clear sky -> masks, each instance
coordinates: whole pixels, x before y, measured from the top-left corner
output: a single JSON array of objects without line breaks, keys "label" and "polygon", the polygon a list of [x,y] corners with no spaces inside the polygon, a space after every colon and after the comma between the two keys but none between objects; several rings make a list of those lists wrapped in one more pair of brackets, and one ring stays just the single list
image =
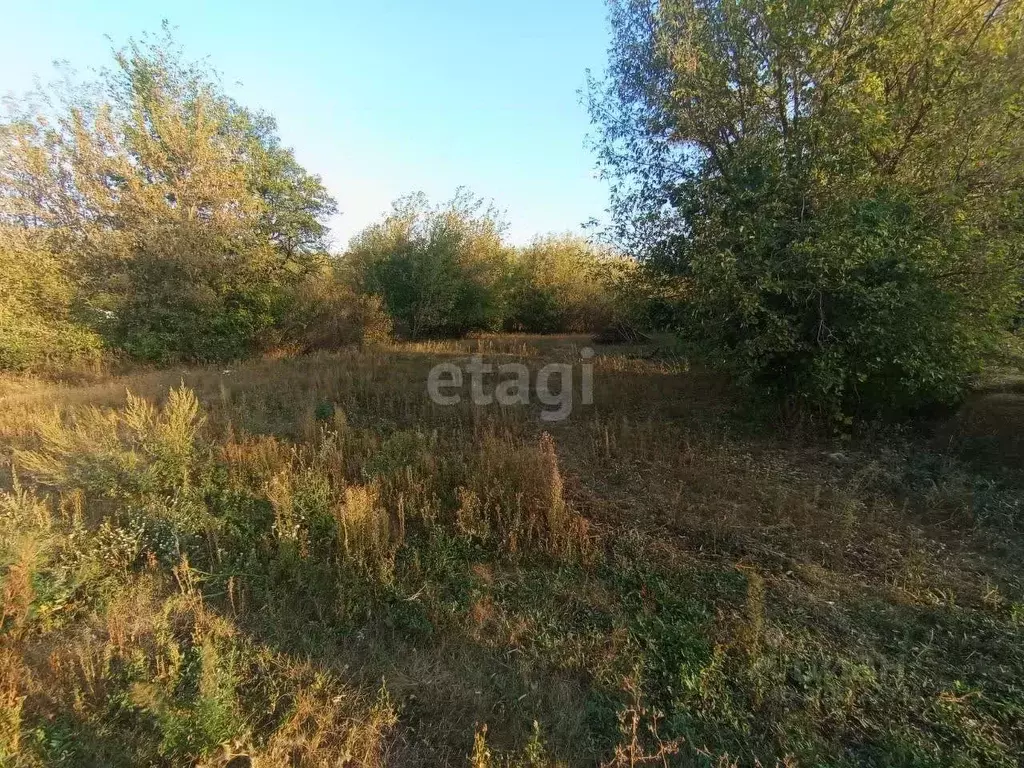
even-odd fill
[{"label": "clear sky", "polygon": [[607,200],[606,186],[595,178],[593,155],[584,145],[590,122],[578,95],[588,69],[602,71],[608,39],[604,0],[341,0],[337,2],[237,0],[154,2],[114,0],[0,0],[0,93],[25,91],[37,75],[48,80],[53,60],[64,59],[80,72],[109,63],[110,37],[118,44],[145,31],[157,31],[163,18],[169,19],[189,58],[205,57],[222,75],[226,90],[244,105],[265,109],[278,118],[281,136],[308,170],[321,174],[343,213],[331,224],[336,245],[344,245],[350,236],[384,212],[395,197],[419,189],[440,202],[462,184],[506,210],[512,240],[523,243],[536,233],[573,230],[592,217],[602,218]]}]

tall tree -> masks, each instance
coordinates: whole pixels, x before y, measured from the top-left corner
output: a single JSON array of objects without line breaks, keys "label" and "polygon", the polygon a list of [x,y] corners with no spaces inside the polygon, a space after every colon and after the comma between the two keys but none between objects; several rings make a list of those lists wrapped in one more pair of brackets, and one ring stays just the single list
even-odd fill
[{"label": "tall tree", "polygon": [[1024,3],[1010,0],[618,0],[612,4],[613,43],[608,79],[592,86],[591,112],[603,130],[599,142],[604,169],[614,181],[613,205],[620,235],[638,255],[689,280],[691,334],[708,355],[751,383],[824,409],[833,415],[862,408],[887,408],[955,398],[1004,323],[1019,287],[1024,161]]},{"label": "tall tree", "polygon": [[0,214],[9,225],[33,229],[72,274],[96,324],[112,344],[135,356],[153,360],[231,358],[250,352],[287,304],[289,295],[307,270],[321,275],[326,222],[335,205],[318,178],[307,173],[281,145],[272,118],[240,108],[221,91],[216,75],[203,64],[185,60],[166,26],[161,35],[130,44],[114,52],[115,65],[90,87],[80,91],[43,93],[37,101],[43,108],[22,108],[0,127],[4,160],[0,165]]}]

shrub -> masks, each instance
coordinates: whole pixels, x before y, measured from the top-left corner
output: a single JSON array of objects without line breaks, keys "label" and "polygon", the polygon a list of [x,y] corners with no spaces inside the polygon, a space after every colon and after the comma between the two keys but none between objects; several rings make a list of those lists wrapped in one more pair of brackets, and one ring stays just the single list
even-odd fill
[{"label": "shrub", "polygon": [[603,324],[597,327],[597,343],[635,343],[647,340],[651,332],[677,331],[684,326],[687,290],[686,280],[658,271],[647,264],[624,258],[618,258],[613,261],[609,275],[609,305],[603,315]]},{"label": "shrub", "polygon": [[593,331],[608,324],[614,312],[615,286],[619,274],[627,270],[629,263],[599,250],[585,239],[565,235],[539,238],[528,246],[514,251],[506,291],[504,326],[508,330],[536,333],[581,332]]},{"label": "shrub", "polygon": [[233,261],[229,246],[217,234],[186,225],[175,225],[151,233],[124,269],[124,278],[131,286],[116,304],[111,317],[102,328],[115,345],[136,359],[163,364],[181,360],[208,362],[243,358],[256,349],[260,340],[275,326],[277,308],[285,299],[286,287],[272,277],[271,253],[251,250],[243,260]]},{"label": "shrub", "polygon": [[38,449],[18,451],[15,455],[16,464],[38,481],[66,492],[84,492],[91,502],[114,501],[121,526],[145,538],[145,544],[153,553],[174,559],[180,555],[182,539],[212,530],[216,524],[204,501],[208,457],[199,435],[205,421],[194,393],[183,386],[171,391],[164,407],[158,410],[152,403],[128,393],[127,405],[122,411],[87,408],[77,410],[64,420],[56,413],[37,425]]},{"label": "shrub", "polygon": [[89,330],[78,310],[76,291],[60,259],[24,232],[6,227],[0,229],[0,369],[29,370],[61,368],[82,364],[94,364],[100,360],[102,346],[99,337]]},{"label": "shrub", "polygon": [[452,200],[443,206],[432,207],[423,194],[415,194],[396,201],[392,212],[380,223],[371,226],[354,238],[345,256],[345,266],[360,293],[378,297],[395,323],[395,331],[409,338],[463,335],[472,330],[494,330],[500,327],[503,314],[500,289],[505,270],[506,253],[501,241],[502,224],[496,212],[461,189]]},{"label": "shrub", "polygon": [[351,345],[386,342],[391,337],[392,323],[378,296],[356,294],[339,273],[334,263],[323,263],[303,277],[287,296],[280,317],[275,324],[270,343],[264,342],[264,346],[283,346],[298,352],[337,349]]},{"label": "shrub", "polygon": [[987,247],[973,237],[964,237],[921,201],[906,195],[879,191],[874,197],[846,202],[821,211],[798,239],[793,237],[785,220],[749,220],[737,211],[721,212],[760,230],[760,243],[746,243],[740,256],[722,257],[722,243],[733,237],[724,233],[716,250],[706,246],[688,257],[688,271],[695,287],[685,328],[704,355],[729,370],[759,393],[818,409],[830,417],[864,412],[901,414],[922,404],[955,402],[999,337],[1000,325],[1012,307],[1012,294],[999,275],[1011,272],[999,254],[988,254],[990,277],[957,273]]}]

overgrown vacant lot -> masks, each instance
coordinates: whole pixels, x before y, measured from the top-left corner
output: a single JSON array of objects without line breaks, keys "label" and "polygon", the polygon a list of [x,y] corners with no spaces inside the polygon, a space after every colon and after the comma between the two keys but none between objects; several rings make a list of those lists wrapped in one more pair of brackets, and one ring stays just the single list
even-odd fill
[{"label": "overgrown vacant lot", "polygon": [[778,437],[780,430],[749,420],[725,384],[651,348],[598,348],[595,402],[559,425],[540,422],[537,408],[437,406],[426,395],[427,372],[434,363],[480,351],[493,362],[575,360],[585,339],[497,337],[455,343],[408,345],[213,369],[160,371],[75,386],[7,379],[0,390],[0,437],[6,462],[0,503],[3,632],[0,650],[0,745],[10,765],[296,765],[755,765],[1019,765],[1024,758],[1024,597],[1020,466],[974,465],[955,439],[891,434],[830,441]]}]

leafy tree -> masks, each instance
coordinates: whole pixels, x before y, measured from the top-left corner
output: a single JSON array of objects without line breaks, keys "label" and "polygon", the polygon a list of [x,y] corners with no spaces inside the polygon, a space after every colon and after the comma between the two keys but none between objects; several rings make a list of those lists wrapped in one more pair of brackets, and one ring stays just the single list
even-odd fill
[{"label": "leafy tree", "polygon": [[591,112],[603,129],[599,145],[605,171],[613,180],[617,233],[642,259],[688,281],[687,331],[703,352],[751,385],[835,416],[861,410],[890,410],[957,398],[1006,323],[1019,290],[1024,161],[1024,3],[1010,0],[616,0],[611,14],[615,37],[607,80],[592,86]]},{"label": "leafy tree", "polygon": [[496,329],[502,320],[501,286],[506,270],[506,251],[500,238],[503,225],[495,211],[464,190],[460,190],[450,202],[433,207],[421,192],[395,201],[392,211],[382,222],[372,225],[354,238],[345,257],[354,285],[364,294],[379,296],[394,321],[399,332],[412,338],[461,335],[473,330]]},{"label": "leafy tree", "polygon": [[308,271],[318,272],[317,253],[325,246],[326,218],[336,207],[318,178],[307,173],[279,143],[272,118],[241,108],[222,93],[214,73],[183,58],[165,26],[163,36],[134,41],[115,53],[115,66],[87,89],[40,94],[41,109],[26,104],[1,127],[6,160],[0,167],[4,221],[39,232],[49,249],[61,259],[110,343],[136,357],[154,361],[223,359],[246,355],[270,337],[296,301],[295,293]]},{"label": "leafy tree", "polygon": [[285,259],[303,263],[302,256],[327,252],[327,219],[338,211],[336,202],[328,193],[319,176],[309,174],[296,160],[292,150],[281,146],[275,119],[264,113],[254,112],[235,105],[232,109],[232,129],[240,131],[245,140],[249,188],[257,193],[263,203],[259,230]]}]

